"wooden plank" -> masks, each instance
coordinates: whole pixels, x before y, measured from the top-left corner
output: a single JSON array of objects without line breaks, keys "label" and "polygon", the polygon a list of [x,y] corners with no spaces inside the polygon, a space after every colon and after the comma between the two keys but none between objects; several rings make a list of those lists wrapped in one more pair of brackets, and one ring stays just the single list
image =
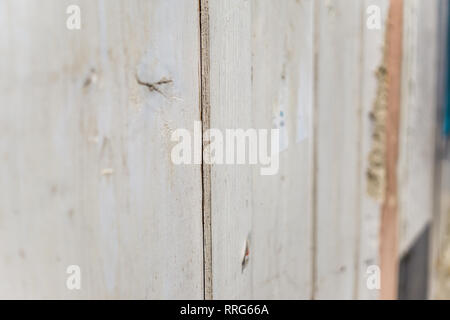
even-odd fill
[{"label": "wooden plank", "polygon": [[[379,266],[379,235],[381,204],[379,199],[372,197],[369,191],[373,182],[367,175],[371,167],[370,154],[373,149],[375,128],[375,124],[371,116],[378,99],[383,86],[378,75],[379,69],[383,66],[384,44],[386,31],[389,0],[366,0],[362,9],[363,20],[362,35],[361,86],[361,146],[360,187],[360,202],[359,233],[357,237],[359,248],[357,255],[358,263],[356,274],[358,278],[358,284],[355,288],[354,297],[360,299],[376,299],[379,295],[379,290],[368,286],[367,282],[372,266]],[[380,29],[369,29],[366,22],[374,11],[366,11],[372,6],[377,6],[380,10]]]},{"label": "wooden plank", "polygon": [[255,128],[280,128],[280,136],[279,173],[273,176],[261,176],[258,168],[254,169],[252,194],[253,198],[252,235],[249,270],[252,275],[252,286],[253,298],[262,299],[306,299],[311,297],[312,291],[313,254],[312,194],[313,164],[312,160],[314,139],[313,130],[314,40],[314,1],[310,0],[276,2],[269,0],[254,0],[252,4],[252,68],[253,72],[252,91],[252,105],[253,123]]},{"label": "wooden plank", "polygon": [[317,34],[317,67],[316,98],[315,96],[317,125],[316,132],[317,154],[315,159],[317,163],[316,172],[316,226],[317,230],[316,257],[316,273],[314,298],[321,299],[335,298],[346,299],[354,298],[359,279],[356,275],[356,269],[359,264],[356,254],[359,250],[358,239],[358,228],[360,181],[359,169],[360,161],[360,111],[361,91],[360,76],[362,12],[362,2],[358,1],[349,2],[344,0],[337,1],[316,1],[318,18],[316,22]]},{"label": "wooden plank", "polygon": [[[35,2],[15,1],[0,1],[0,70],[1,105],[0,112],[1,197],[0,206],[0,296],[5,298],[203,298],[201,190],[201,172],[199,166],[176,166],[172,164],[170,134],[176,128],[192,128],[194,120],[200,120],[199,105],[199,26],[198,1],[86,1],[66,1],[48,0]],[[70,31],[66,27],[66,8],[71,3],[81,7],[82,29]],[[80,265],[82,274],[81,291],[66,289],[66,268],[70,265]],[[156,82],[164,78],[172,80],[155,91],[138,83],[136,76],[142,82]]]},{"label": "wooden plank", "polygon": [[386,38],[386,52],[387,90],[386,129],[385,143],[386,143],[385,157],[386,173],[386,186],[381,218],[380,251],[381,286],[380,299],[394,299],[397,297],[398,275],[398,191],[397,173],[399,148],[400,105],[401,95],[401,78],[403,15],[403,0],[391,0],[388,21],[388,28]]},{"label": "wooden plank", "polygon": [[[210,26],[210,93],[211,107],[210,122],[211,128],[218,129],[225,135],[226,129],[244,128],[252,128],[251,119],[251,10],[249,1],[232,0],[228,1],[209,0]],[[252,180],[252,166],[246,165],[212,164],[211,169],[211,209],[212,231],[212,298],[217,299],[243,299],[251,297],[251,275],[247,272],[243,273],[242,264],[244,256],[246,243],[251,231],[252,196],[251,192]]]},{"label": "wooden plank", "polygon": [[[212,165],[211,188],[213,251],[213,297],[218,299],[249,298],[309,298],[311,294],[312,254],[311,183],[312,131],[313,39],[313,1],[299,1],[288,1],[276,4],[269,1],[253,1],[249,3],[238,1],[210,1],[211,69],[211,127],[223,130],[230,128],[240,128],[273,129],[281,109],[285,115],[288,148],[280,153],[280,171],[275,176],[262,176],[259,166],[240,165],[236,166]],[[249,250],[248,265],[242,266],[246,244]]]},{"label": "wooden plank", "polygon": [[437,110],[437,76],[438,23],[438,0],[425,5],[422,1],[406,1],[404,14],[405,18],[404,52],[403,59],[404,70],[402,76],[402,116],[400,140],[399,179],[401,185],[399,189],[400,239],[400,254],[406,253],[431,219],[433,210],[434,158],[434,153]]}]

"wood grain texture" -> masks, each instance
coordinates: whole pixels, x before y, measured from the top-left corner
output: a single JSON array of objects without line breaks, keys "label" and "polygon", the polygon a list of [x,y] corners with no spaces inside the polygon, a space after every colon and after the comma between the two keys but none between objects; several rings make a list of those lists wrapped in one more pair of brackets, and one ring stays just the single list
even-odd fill
[{"label": "wood grain texture", "polygon": [[314,0],[276,2],[268,0],[254,0],[252,4],[252,28],[253,32],[252,45],[252,114],[254,128],[280,128],[281,145],[288,145],[279,155],[280,161],[279,173],[273,176],[261,176],[258,167],[254,171],[253,180],[252,249],[250,259],[253,297],[259,299],[307,299],[311,297],[312,291],[313,254],[312,191],[313,172],[312,151],[314,142],[313,127],[314,45]]},{"label": "wood grain texture", "polygon": [[399,166],[399,192],[400,242],[399,246],[400,254],[404,254],[415,241],[430,221],[432,217],[434,197],[434,179],[435,143],[437,110],[438,50],[439,45],[438,32],[438,25],[439,1],[434,1],[426,4],[421,1],[406,1],[404,12],[405,25],[403,62],[402,83],[402,97]]},{"label": "wood grain texture", "polygon": [[359,265],[357,254],[359,250],[358,239],[359,220],[360,170],[360,111],[361,91],[360,75],[362,12],[362,1],[337,1],[316,1],[318,19],[315,23],[317,28],[317,62],[316,99],[317,134],[316,213],[317,242],[316,247],[316,273],[314,298],[321,299],[337,298],[344,299],[353,299],[358,280],[354,269]]},{"label": "wood grain texture", "polygon": [[[407,0],[403,11],[400,0],[199,0],[44,0],[40,1],[0,0],[0,257],[0,298],[307,299],[377,299],[381,292],[367,288],[367,267],[380,264],[383,278],[381,298],[394,298],[397,274],[396,261],[429,221],[432,207],[433,158],[437,60],[437,3]],[[216,164],[174,165],[171,160],[171,133],[179,127],[192,131],[195,121],[201,121],[204,138],[208,128],[218,129],[225,135],[227,129],[281,129],[280,171],[272,176],[261,176],[259,165]],[[375,128],[371,116],[381,82],[375,73],[381,65],[387,68],[389,88],[389,108],[386,163],[387,174],[386,202],[368,195],[370,158]],[[66,267],[75,264],[82,268],[82,291],[71,291],[66,288]],[[66,7],[72,3],[81,7],[82,30],[66,29]],[[381,30],[371,30],[366,26],[368,6],[381,7]],[[441,225],[437,259],[445,268],[447,229]],[[448,198],[442,196],[442,206],[447,210]],[[402,37],[401,18],[406,19]],[[443,163],[443,175],[450,171]]]},{"label": "wood grain texture", "polygon": [[[240,298],[289,299],[310,297],[312,286],[312,269],[311,180],[312,117],[313,53],[313,1],[287,1],[275,4],[270,1],[210,1],[211,69],[211,127],[224,130],[228,128],[241,128],[272,129],[281,110],[285,114],[288,148],[280,153],[280,168],[278,174],[271,176],[261,176],[259,166],[241,165],[239,167],[212,165],[211,185],[212,191],[213,279],[213,298]],[[242,267],[246,242],[249,246],[249,261],[246,267]]]},{"label": "wood grain texture", "polygon": [[[383,64],[384,45],[387,22],[387,16],[389,5],[389,0],[365,0],[362,10],[363,23],[361,32],[362,34],[361,71],[360,69],[361,87],[360,144],[360,196],[360,204],[359,229],[357,238],[359,249],[357,253],[357,260],[358,265],[355,272],[358,282],[355,288],[354,297],[360,299],[376,299],[379,295],[379,290],[368,289],[367,280],[369,275],[368,268],[372,266],[379,266],[379,235],[381,206],[380,202],[370,196],[367,191],[370,182],[367,176],[369,165],[369,157],[373,142],[374,128],[374,124],[371,115],[379,88],[382,84],[377,76],[379,69]],[[380,7],[381,29],[371,29],[367,28],[368,8],[374,5]]]},{"label": "wood grain texture", "polygon": [[[192,129],[193,120],[200,120],[199,99],[199,24],[198,1],[66,1],[48,0],[36,2],[20,1],[0,1],[0,69],[1,106],[0,111],[1,198],[0,208],[0,297],[9,298],[203,298],[203,290],[201,174],[200,166],[174,166],[171,161],[171,131],[179,127]],[[73,264],[80,265],[82,273],[82,290],[69,291],[66,287],[66,267]],[[66,27],[66,6],[77,3],[81,9],[82,29],[70,31]],[[145,82],[156,82],[164,78],[172,80],[157,92],[139,84],[136,77]]]},{"label": "wood grain texture", "polygon": [[[210,24],[210,88],[211,110],[210,120],[211,128],[219,129],[225,136],[225,130],[239,128],[246,129],[252,127],[251,120],[251,18],[250,1],[233,0],[227,1],[209,0]],[[249,272],[243,272],[242,267],[246,243],[251,231],[252,195],[252,167],[248,165],[240,165],[212,164],[211,169],[211,211],[212,233],[212,290],[214,299],[240,299],[251,298],[251,277]]]}]

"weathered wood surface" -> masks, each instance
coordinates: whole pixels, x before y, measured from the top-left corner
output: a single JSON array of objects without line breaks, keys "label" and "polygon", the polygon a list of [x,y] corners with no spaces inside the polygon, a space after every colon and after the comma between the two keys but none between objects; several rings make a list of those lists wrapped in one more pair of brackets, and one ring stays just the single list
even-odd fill
[{"label": "weathered wood surface", "polygon": [[439,0],[428,3],[419,0],[405,1],[405,22],[402,91],[402,116],[400,142],[399,178],[400,187],[399,203],[400,217],[400,254],[405,253],[431,220],[433,211],[434,189],[433,175],[435,156],[435,142],[437,111],[438,105],[437,101],[438,61],[438,51],[440,44],[438,36],[439,18]]},{"label": "weathered wood surface", "polygon": [[[170,137],[172,130],[180,127],[192,128],[194,120],[199,120],[199,32],[198,1],[47,1],[0,1],[0,88],[1,92],[0,123],[1,184],[0,219],[0,297],[7,298],[203,298],[201,174],[200,166],[174,166],[170,160],[172,143]],[[66,289],[66,267],[73,264],[82,267],[82,291]],[[66,6],[77,3],[81,8],[82,29],[71,31],[66,28]],[[165,77],[173,82],[160,89],[164,95],[138,84],[136,76],[146,82],[156,82]]]},{"label": "weathered wood surface", "polygon": [[[367,288],[367,267],[379,264],[381,198],[367,191],[378,187],[366,176],[372,165],[368,158],[373,148],[374,121],[370,116],[382,85],[376,74],[383,62],[389,0],[280,0],[201,0],[209,19],[200,21],[199,1],[127,0],[42,1],[5,0],[0,2],[0,235],[0,298],[207,298],[224,299],[261,298],[272,299],[377,298],[380,291]],[[399,175],[400,246],[403,253],[430,219],[435,88],[436,26],[437,6],[408,0],[404,14],[405,20]],[[204,129],[281,129],[280,171],[274,176],[261,176],[259,165],[174,165],[171,161],[171,133],[179,127],[193,131],[194,121],[202,120]],[[80,265],[82,272],[82,291],[70,291],[65,287],[67,265]],[[79,4],[82,16],[82,29],[71,31],[66,28],[66,8],[70,4]],[[373,4],[381,8],[381,29],[367,29],[367,8]],[[147,84],[169,79],[153,91]],[[248,247],[248,263],[242,263]],[[200,47],[206,36],[209,46]]]},{"label": "weathered wood surface", "polygon": [[[211,111],[210,120],[211,128],[220,129],[225,135],[225,130],[239,128],[246,129],[252,127],[251,120],[251,10],[249,1],[232,0],[228,1],[215,0],[209,2],[210,24],[210,81]],[[251,230],[252,217],[251,215],[253,202],[251,197],[252,169],[250,165],[212,165],[211,172],[211,208],[212,230],[212,297],[216,299],[222,299],[251,298],[251,278],[248,272],[242,273],[242,263],[247,239]]]},{"label": "weathered wood surface", "polygon": [[250,265],[252,276],[252,292],[254,298],[308,299],[312,297],[313,247],[312,193],[313,169],[313,127],[312,123],[314,70],[313,58],[314,54],[313,41],[314,1],[290,1],[276,2],[266,1],[252,1],[252,104],[253,124],[254,128],[280,128],[279,172],[275,176],[262,176],[256,167],[253,176],[253,197],[252,230]]},{"label": "weathered wood surface", "polygon": [[338,297],[349,299],[353,297],[357,281],[354,267],[358,265],[357,256],[358,246],[357,246],[359,210],[358,204],[360,183],[358,167],[360,163],[359,147],[360,129],[360,99],[361,89],[360,72],[362,17],[362,2],[354,2],[350,4],[345,1],[318,1],[317,6],[317,62],[316,102],[316,166],[316,242],[316,280],[315,297],[319,299]]},{"label": "weathered wood surface", "polygon": [[[227,263],[213,263],[214,297],[318,298],[337,297],[341,298],[376,297],[377,293],[366,288],[366,268],[378,261],[379,204],[365,193],[366,160],[370,145],[371,127],[368,119],[377,89],[375,72],[382,62],[386,1],[376,2],[382,9],[382,29],[375,31],[365,30],[366,7],[361,4],[335,1],[318,3],[311,1],[290,1],[275,5],[268,1],[253,1],[251,14],[252,33],[252,119],[254,128],[271,128],[280,111],[285,115],[287,138],[281,144],[287,144],[287,149],[280,152],[280,172],[274,177],[260,176],[258,168],[254,170],[250,200],[254,207],[243,215],[240,211],[234,212],[236,224],[230,225],[228,214],[212,209],[213,232],[222,242],[235,243],[236,251],[224,250],[223,244],[213,245],[213,258]],[[222,125],[230,116],[245,122],[244,127],[248,126],[247,111],[236,105],[213,103],[221,91],[215,89],[214,73],[232,82],[250,81],[248,75],[242,76],[242,67],[222,74],[218,66],[211,68],[212,80],[212,116],[220,120]],[[222,22],[222,27],[211,27],[211,56],[212,66],[226,58],[213,55],[215,50],[220,53],[229,52],[215,48],[219,45],[235,51],[236,39],[217,36],[215,40],[214,32],[221,34],[229,27],[228,20]],[[212,192],[212,201],[230,187],[224,182],[230,170],[216,168],[215,173],[222,172],[223,181],[212,179],[212,186],[223,192]],[[240,264],[247,234],[251,234],[249,268],[242,272]],[[227,285],[232,295],[221,296],[223,283]],[[218,10],[216,2],[210,2],[210,10]],[[237,202],[242,196],[242,192],[234,192]],[[215,21],[211,14],[212,25],[217,26],[221,21]],[[247,45],[244,33],[240,47]],[[241,179],[240,186],[250,184],[247,180]],[[251,223],[241,222],[251,216]],[[220,80],[221,85],[226,86],[226,80]],[[232,9],[219,8],[225,13]],[[249,273],[252,283],[247,284]],[[231,174],[237,179],[236,172]]]},{"label": "weathered wood surface", "polygon": [[361,132],[360,141],[360,161],[361,161],[359,177],[360,181],[360,207],[358,244],[359,248],[357,255],[358,262],[357,271],[358,283],[354,293],[356,298],[361,299],[377,299],[379,295],[379,290],[370,290],[367,285],[368,272],[372,266],[379,266],[379,248],[380,218],[381,203],[368,194],[369,184],[373,182],[368,178],[367,173],[370,167],[369,157],[373,146],[374,122],[371,118],[371,114],[374,109],[374,105],[382,85],[377,74],[383,65],[383,59],[385,48],[384,44],[387,24],[387,20],[389,5],[389,1],[385,0],[374,1],[372,0],[366,0],[363,9],[363,13],[367,19],[367,8],[374,5],[380,7],[381,26],[380,30],[372,30],[367,28],[367,20],[364,19],[362,30],[361,77],[361,119],[360,128]]}]

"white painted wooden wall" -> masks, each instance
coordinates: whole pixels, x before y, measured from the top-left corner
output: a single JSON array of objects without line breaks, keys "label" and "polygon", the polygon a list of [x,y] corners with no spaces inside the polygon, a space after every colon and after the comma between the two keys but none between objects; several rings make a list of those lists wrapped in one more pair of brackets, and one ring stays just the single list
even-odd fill
[{"label": "white painted wooden wall", "polygon": [[[41,0],[0,0],[0,205],[0,298],[181,298],[200,299],[204,297],[202,205],[202,173],[200,165],[175,166],[170,159],[172,131],[177,128],[193,129],[194,121],[201,121],[200,90],[200,36],[199,1],[189,0]],[[370,116],[378,86],[375,74],[382,62],[389,0],[209,0],[210,128],[272,128],[282,111],[285,125],[280,129],[286,148],[280,152],[280,167],[278,175],[261,177],[258,165],[215,165],[211,166],[212,297],[216,299],[264,298],[273,299],[378,298],[378,291],[366,288],[367,266],[378,264],[380,203],[368,195],[366,174],[373,130]],[[405,49],[402,102],[401,166],[400,178],[401,248],[407,248],[430,217],[431,197],[428,189],[433,173],[429,151],[434,145],[434,71],[431,67],[438,43],[434,41],[436,6],[407,0],[405,6]],[[66,266],[74,264],[82,268],[82,290],[69,292],[66,287]],[[81,6],[82,30],[71,31],[65,28],[68,4]],[[371,5],[381,7],[381,30],[368,30],[366,9]],[[158,93],[137,82],[169,81]],[[250,250],[248,266],[241,267],[247,242]],[[421,50],[414,46],[418,39],[429,39]]]},{"label": "white painted wooden wall", "polygon": [[400,252],[405,253],[411,246],[427,224],[431,221],[434,203],[434,177],[435,145],[435,137],[437,129],[438,89],[438,51],[442,45],[438,34],[440,1],[425,2],[420,0],[409,0],[404,2],[404,41],[402,103],[402,110],[399,169],[400,233]]},{"label": "white painted wooden wall", "polygon": [[[1,186],[0,217],[0,298],[203,298],[203,286],[201,184],[199,166],[174,166],[170,160],[172,130],[181,127],[191,127],[199,118],[199,49],[198,1],[103,1],[16,0],[0,2],[0,85],[1,95],[0,122]],[[66,29],[66,7],[76,2],[81,8],[82,28],[78,32]],[[66,287],[67,265],[80,265],[82,272],[82,291],[69,291]],[[136,73],[144,81],[158,81],[164,77],[173,80],[164,90],[166,97],[136,83]]]}]

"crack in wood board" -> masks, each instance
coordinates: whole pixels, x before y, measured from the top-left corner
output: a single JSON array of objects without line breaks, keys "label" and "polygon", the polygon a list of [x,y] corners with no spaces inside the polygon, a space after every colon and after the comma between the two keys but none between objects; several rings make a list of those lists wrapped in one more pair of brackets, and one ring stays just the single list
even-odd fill
[{"label": "crack in wood board", "polygon": [[[203,161],[203,151],[208,144],[202,138],[202,205],[203,227],[203,252],[204,300],[211,300],[213,297],[212,266],[212,246],[211,223],[211,166]],[[208,0],[199,0],[200,18],[200,51],[201,93],[200,111],[202,123],[202,129],[203,135],[210,127],[210,66],[209,43],[210,34],[209,31],[209,5]]]}]

